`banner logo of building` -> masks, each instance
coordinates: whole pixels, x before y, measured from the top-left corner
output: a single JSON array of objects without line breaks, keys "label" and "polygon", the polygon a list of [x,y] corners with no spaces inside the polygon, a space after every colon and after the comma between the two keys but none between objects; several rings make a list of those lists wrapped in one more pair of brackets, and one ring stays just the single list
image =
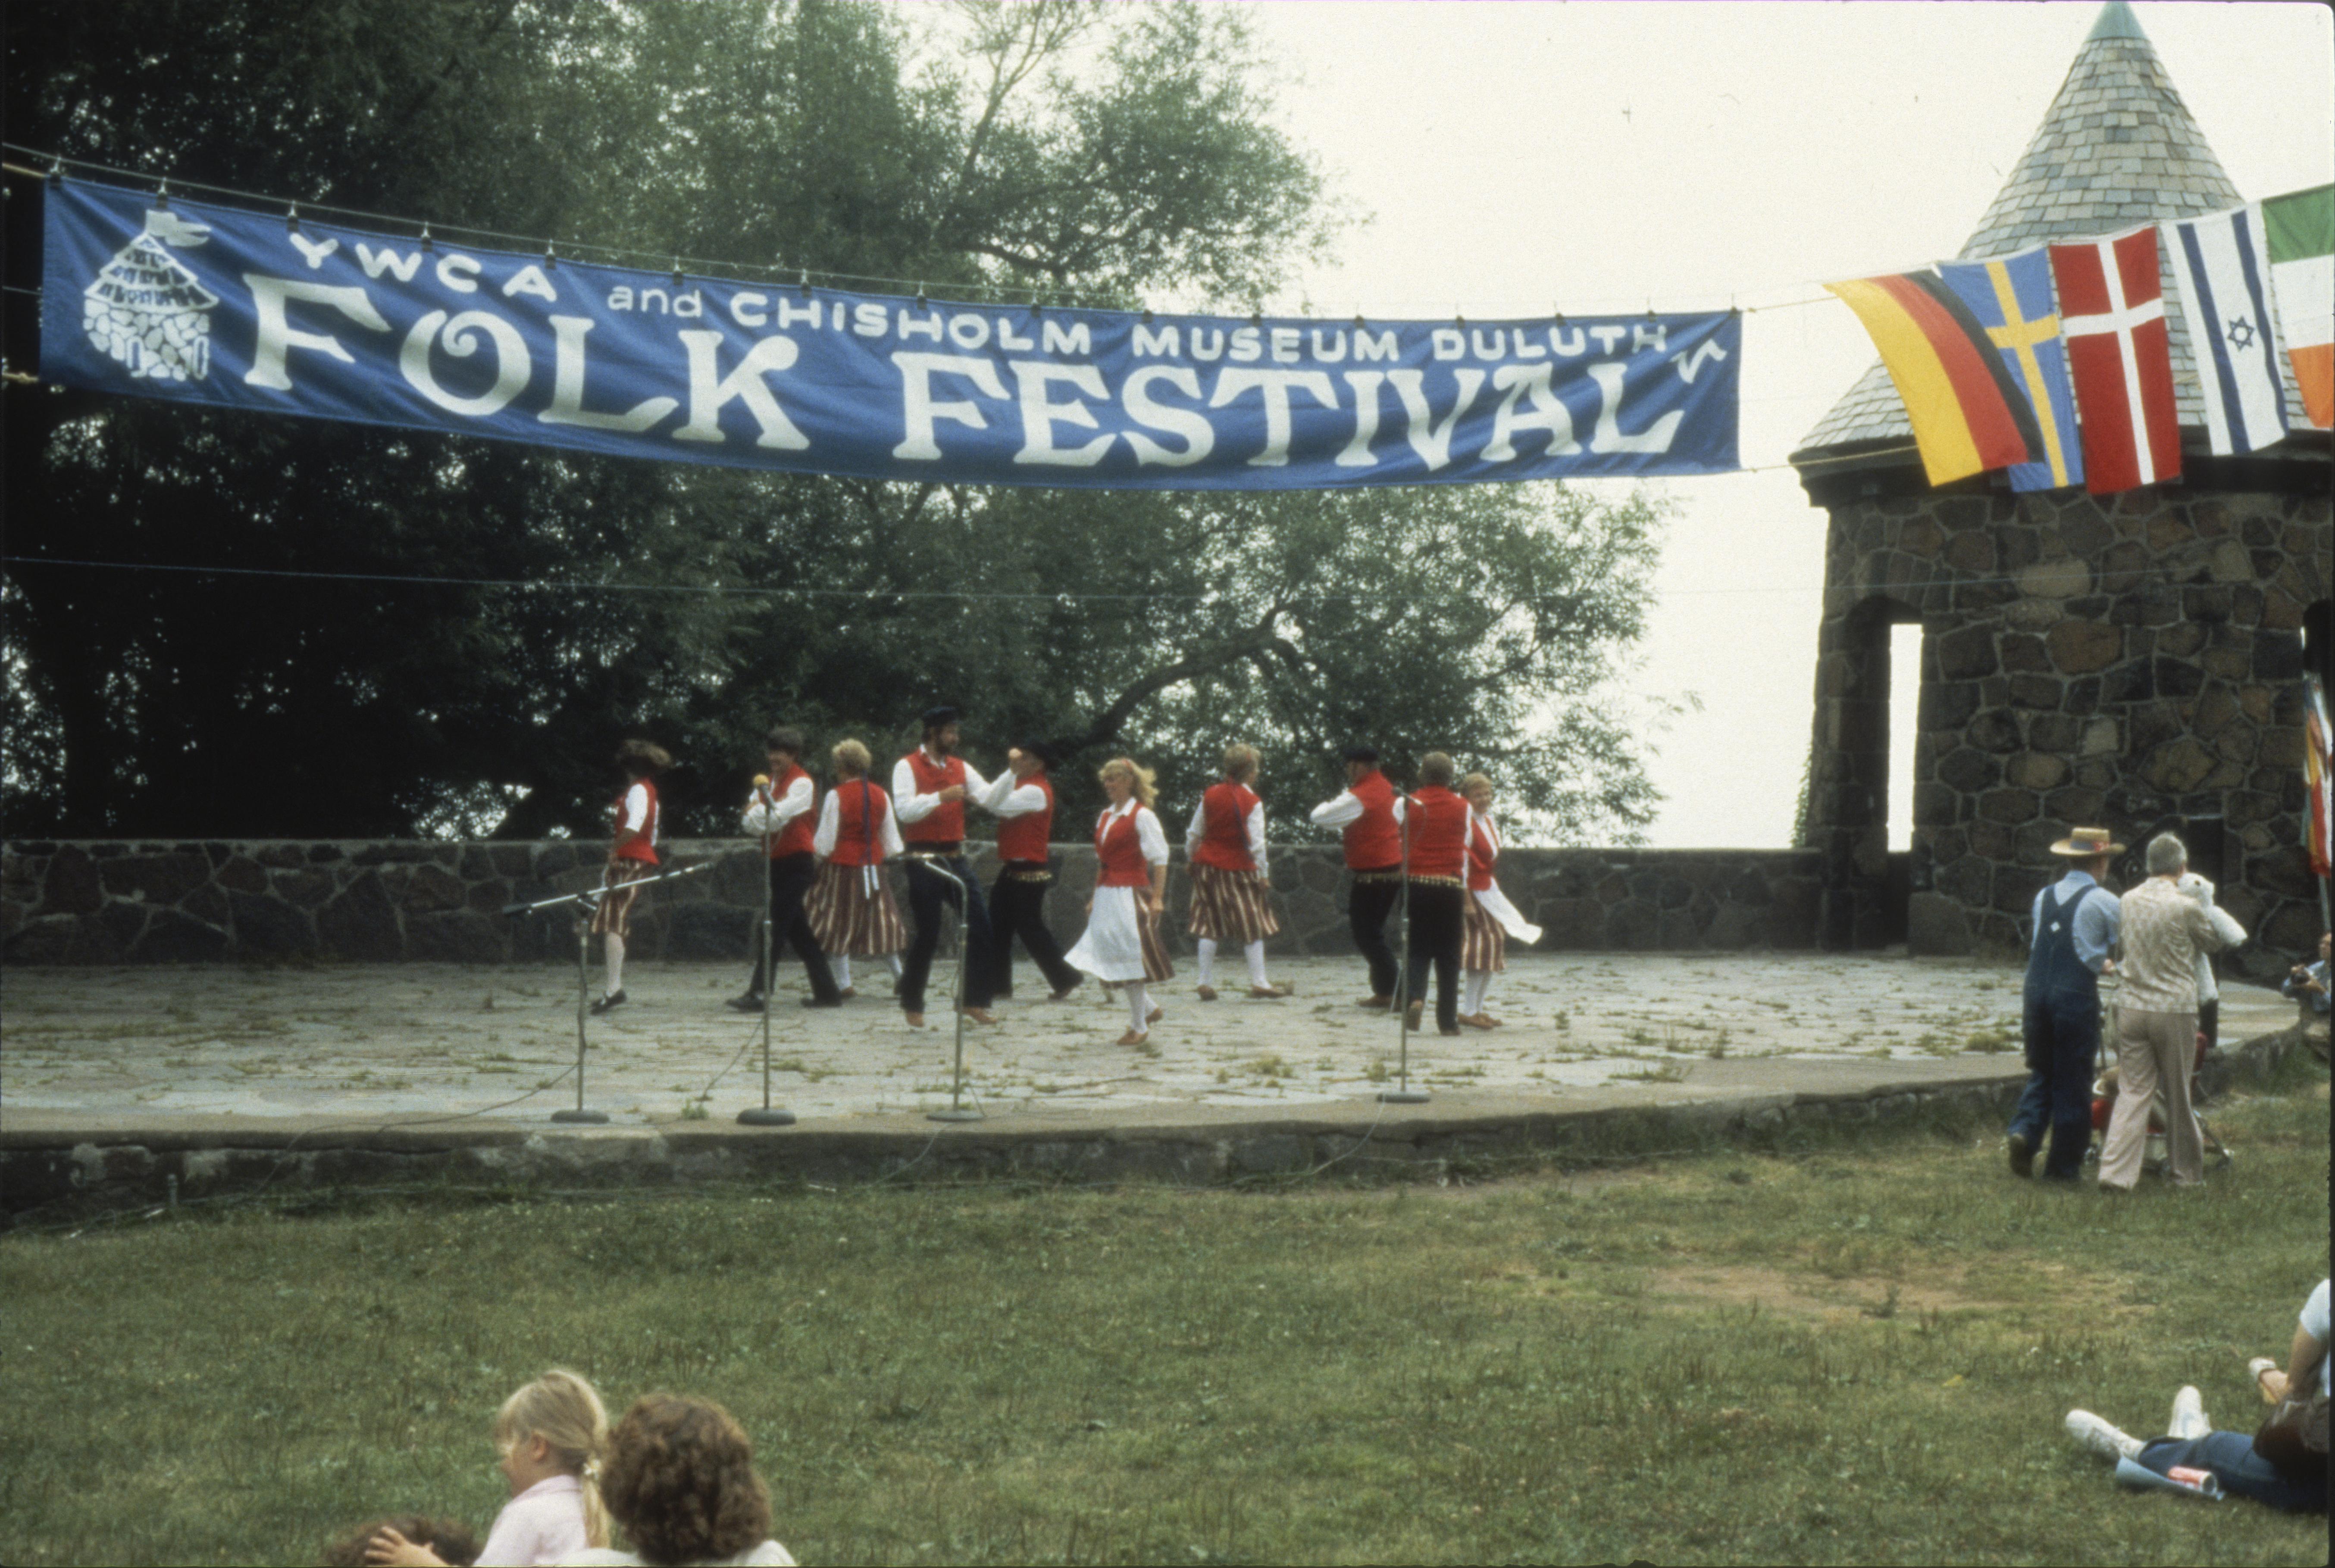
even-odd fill
[{"label": "banner logo of building", "polygon": [[164,381],[200,380],[208,373],[210,344],[209,312],[220,303],[168,248],[174,245],[189,248],[205,244],[210,231],[207,225],[184,220],[164,208],[147,212],[144,231],[115,254],[84,292],[83,326],[91,344],[137,378]]}]

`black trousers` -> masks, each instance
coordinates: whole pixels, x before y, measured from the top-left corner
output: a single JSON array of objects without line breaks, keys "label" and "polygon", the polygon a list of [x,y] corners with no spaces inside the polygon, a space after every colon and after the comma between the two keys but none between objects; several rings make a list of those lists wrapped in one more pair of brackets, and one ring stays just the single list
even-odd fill
[{"label": "black trousers", "polygon": [[1397,876],[1381,880],[1354,883],[1351,889],[1349,913],[1354,944],[1368,966],[1371,995],[1389,998],[1396,992],[1399,978],[1397,960],[1385,937],[1386,923],[1400,900],[1402,884]]},{"label": "black trousers", "polygon": [[768,953],[757,953],[755,972],[749,989],[751,994],[761,995],[775,977],[769,973],[780,950],[790,943],[803,963],[814,999],[823,1002],[837,1000],[838,990],[804,910],[804,900],[816,876],[816,863],[811,853],[800,853],[770,859],[768,864],[771,930]]},{"label": "black trousers", "polygon": [[1082,977],[1067,964],[1061,946],[1044,920],[1043,905],[1050,885],[1044,882],[1016,880],[1003,872],[992,888],[990,915],[992,968],[988,991],[993,999],[1010,998],[1012,993],[1012,968],[1013,944],[1017,936],[1053,992],[1062,992],[1079,984]]},{"label": "black trousers", "polygon": [[904,1011],[924,1013],[927,984],[943,926],[945,906],[964,908],[964,1005],[985,1009],[993,999],[991,989],[994,972],[988,911],[979,885],[973,880],[968,864],[962,854],[943,857],[940,863],[963,882],[963,890],[927,864],[912,858],[904,862],[915,933],[904,961],[897,995]]},{"label": "black trousers", "polygon": [[1432,961],[1436,981],[1436,1016],[1439,1030],[1457,1031],[1458,984],[1464,929],[1465,888],[1413,882],[1409,892],[1410,942],[1408,975],[1400,1005],[1425,998],[1427,968]]}]

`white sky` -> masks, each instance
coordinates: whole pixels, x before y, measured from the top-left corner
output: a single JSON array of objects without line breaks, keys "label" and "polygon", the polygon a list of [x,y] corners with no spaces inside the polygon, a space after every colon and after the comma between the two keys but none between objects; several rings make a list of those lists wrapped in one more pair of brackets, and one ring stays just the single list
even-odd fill
[{"label": "white sky", "polygon": [[[1819,281],[1909,269],[1956,254],[2026,147],[2099,10],[2092,4],[1787,4],[1265,0],[1259,19],[1265,45],[1284,63],[1284,120],[1368,222],[1346,235],[1334,265],[1310,270],[1281,306],[1342,315],[1493,317],[1567,311],[1812,304],[1749,315],[1743,374],[1742,460],[1776,466],[1874,360],[1872,346],[1846,308],[1820,295]],[[1667,483],[1673,519],[1636,692],[1701,700],[1661,739],[1652,777],[1669,798],[1651,834],[1660,847],[1786,845],[1809,733],[1824,522],[1788,469]],[[2335,179],[2335,26],[2317,4],[2161,4],[2134,7],[2159,56],[2238,189],[2255,199]]]}]

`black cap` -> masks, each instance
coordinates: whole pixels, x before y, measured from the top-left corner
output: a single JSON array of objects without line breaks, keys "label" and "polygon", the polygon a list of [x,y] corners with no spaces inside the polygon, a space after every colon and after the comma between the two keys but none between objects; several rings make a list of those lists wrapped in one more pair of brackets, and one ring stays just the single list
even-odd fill
[{"label": "black cap", "polygon": [[1022,740],[1017,749],[1023,753],[1035,759],[1045,768],[1050,769],[1059,762],[1058,755],[1052,747],[1043,740],[1032,738]]},{"label": "black cap", "polygon": [[923,729],[928,731],[961,721],[961,712],[954,708],[945,704],[929,709],[923,714],[921,721]]},{"label": "black cap", "polygon": [[1381,755],[1375,748],[1366,743],[1357,743],[1345,748],[1342,758],[1348,762],[1375,765],[1381,761]]}]

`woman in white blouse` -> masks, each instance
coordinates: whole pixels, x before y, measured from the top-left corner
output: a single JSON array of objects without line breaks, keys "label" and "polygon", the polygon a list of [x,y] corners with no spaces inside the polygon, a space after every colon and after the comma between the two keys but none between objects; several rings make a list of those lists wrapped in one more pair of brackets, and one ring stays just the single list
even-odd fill
[{"label": "woman in white blouse", "polygon": [[1169,849],[1165,833],[1154,808],[1154,774],[1123,757],[1108,762],[1099,773],[1109,803],[1098,820],[1095,836],[1098,862],[1097,886],[1088,905],[1089,924],[1079,943],[1067,956],[1068,963],[1126,992],[1131,1022],[1118,1044],[1131,1047],[1146,1043],[1149,1025],[1163,1015],[1148,1002],[1147,984],[1169,979],[1174,972],[1158,932],[1164,904]]}]

